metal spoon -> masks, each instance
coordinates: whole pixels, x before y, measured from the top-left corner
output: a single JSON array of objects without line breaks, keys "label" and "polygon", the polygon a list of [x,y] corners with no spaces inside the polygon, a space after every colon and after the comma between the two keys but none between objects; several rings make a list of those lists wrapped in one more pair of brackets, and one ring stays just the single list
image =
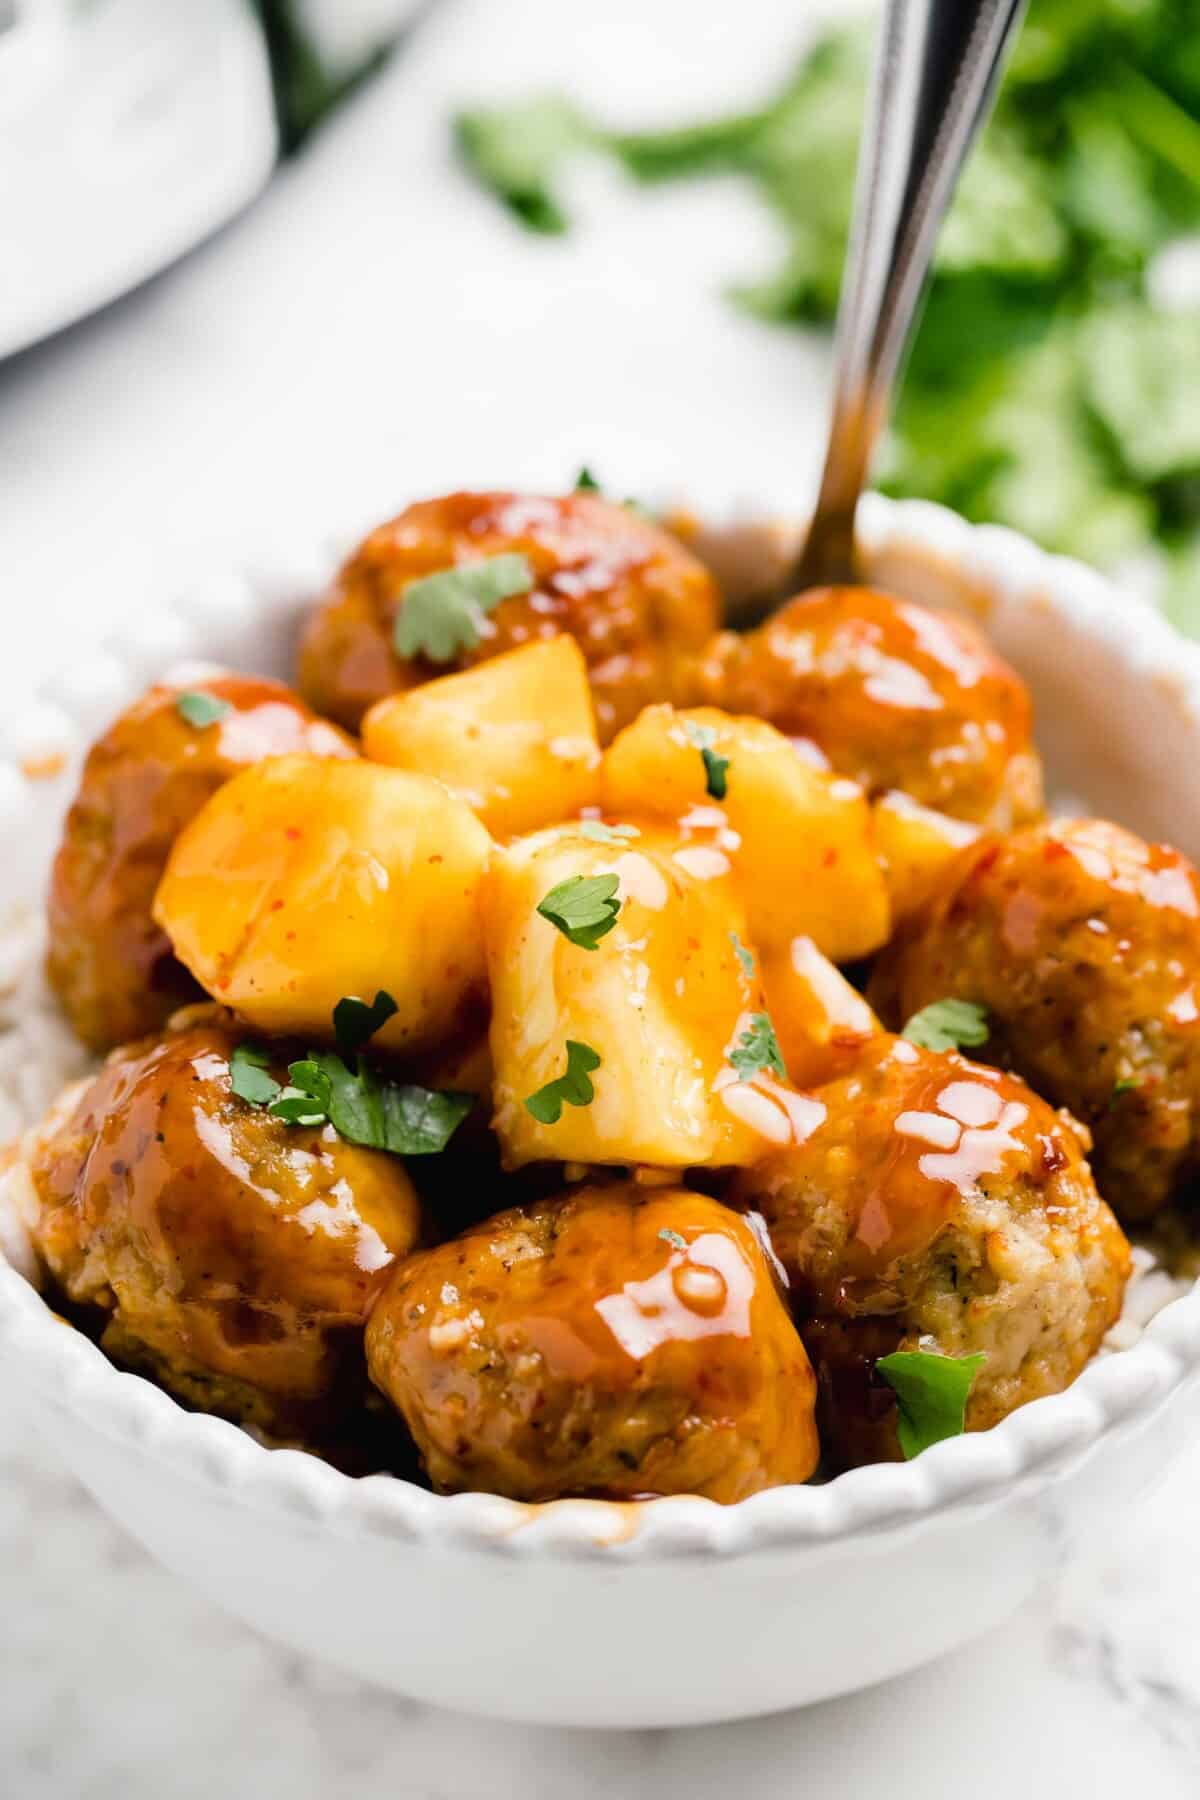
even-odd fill
[{"label": "metal spoon", "polygon": [[820,491],[804,548],[784,591],[855,580],[854,515],[878,437],[887,420],[896,374],[907,345],[941,225],[963,164],[990,107],[1004,57],[1024,9],[1024,0],[887,0],[858,164],[854,212],[836,326],[833,407]]}]

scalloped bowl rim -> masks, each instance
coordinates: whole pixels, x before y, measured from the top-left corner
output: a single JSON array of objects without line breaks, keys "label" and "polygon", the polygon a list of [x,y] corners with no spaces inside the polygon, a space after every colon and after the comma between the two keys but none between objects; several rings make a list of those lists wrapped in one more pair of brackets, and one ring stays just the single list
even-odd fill
[{"label": "scalloped bowl rim", "polygon": [[[482,1493],[439,1496],[393,1475],[350,1477],[302,1450],[268,1448],[225,1419],[186,1410],[149,1380],[113,1366],[95,1344],[56,1316],[32,1286],[0,1256],[0,1356],[15,1364],[43,1404],[78,1418],[90,1431],[153,1459],[184,1480],[224,1491],[228,1501],[344,1533],[388,1536],[524,1556],[543,1552],[557,1558],[739,1556],[757,1551],[845,1542],[861,1535],[912,1528],[944,1509],[983,1506],[1044,1485],[1084,1459],[1104,1435],[1131,1429],[1200,1372],[1200,1281],[1157,1313],[1132,1346],[1095,1357],[1066,1392],[1030,1402],[987,1431],[943,1442],[908,1463],[871,1465],[842,1474],[826,1484],[772,1488],[728,1507],[693,1495],[634,1502],[573,1499],[532,1505]],[[949,567],[993,597],[1032,586],[1097,637],[1125,639],[1126,659],[1171,685],[1200,733],[1200,646],[1185,642],[1162,617],[1123,598],[1110,582],[1082,564],[1044,552],[1005,527],[973,526],[928,501],[895,502],[871,494],[863,506],[860,539],[867,559],[902,548]],[[137,628],[90,649],[87,662],[106,652],[123,664],[144,662],[146,640]],[[0,754],[0,825],[8,798],[26,787],[17,750]],[[67,670],[35,696],[31,712],[87,683]],[[202,610],[194,593],[185,609]]]}]

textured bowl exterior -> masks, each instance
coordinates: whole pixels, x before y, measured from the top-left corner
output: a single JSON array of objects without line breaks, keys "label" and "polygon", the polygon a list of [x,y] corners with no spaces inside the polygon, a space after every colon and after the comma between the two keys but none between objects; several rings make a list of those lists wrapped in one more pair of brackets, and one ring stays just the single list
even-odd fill
[{"label": "textured bowl exterior", "polygon": [[[1200,1289],[1164,1308],[1133,1348],[1095,1360],[1068,1393],[1027,1405],[992,1431],[942,1443],[912,1463],[859,1469],[823,1486],[776,1489],[730,1508],[687,1497],[630,1506],[577,1500],[533,1508],[482,1494],[443,1498],[386,1476],[354,1481],[303,1453],[265,1449],[226,1421],[187,1412],[142,1378],[113,1369],[90,1342],[57,1320],[30,1286],[0,1258],[0,1381],[104,1506],[168,1565],[267,1634],[416,1698],[513,1719],[610,1726],[697,1724],[769,1711],[866,1686],[953,1648],[1007,1616],[1085,1533],[1106,1527],[1160,1474],[1200,1413]],[[870,576],[879,586],[975,615],[1031,683],[1054,787],[1200,857],[1200,654],[1154,614],[1079,565],[1043,554],[1009,531],[969,526],[938,507],[870,498],[861,531]],[[56,675],[0,739],[0,914],[38,901],[81,749],[148,680],[200,659],[282,674],[320,555],[308,567],[267,582],[216,581],[149,611],[132,632]],[[792,531],[774,524],[762,530],[784,548]]]}]

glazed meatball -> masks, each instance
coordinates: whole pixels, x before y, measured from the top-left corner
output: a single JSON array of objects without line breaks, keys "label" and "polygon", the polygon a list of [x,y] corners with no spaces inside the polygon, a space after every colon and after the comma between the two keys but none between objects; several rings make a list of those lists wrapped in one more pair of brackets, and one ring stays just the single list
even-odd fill
[{"label": "glazed meatball", "polygon": [[807,1479],[817,1458],[811,1370],[752,1225],[697,1192],[623,1185],[579,1190],[504,1213],[399,1268],[372,1315],[366,1340],[370,1376],[405,1416],[434,1485],[443,1491],[484,1490],[532,1502],[579,1494],[619,1498],[688,1492],[731,1503],[768,1486]]},{"label": "glazed meatball", "polygon": [[985,1429],[1024,1402],[1069,1386],[1118,1315],[1130,1260],[1126,1240],[1094,1186],[1077,1130],[1014,1077],[885,1036],[872,1042],[852,1074],[817,1091],[824,1113],[806,1141],[776,1154],[736,1178],[733,1200],[761,1212],[791,1285],[791,1298],[818,1377],[823,1447],[840,1466],[897,1458],[895,1397],[873,1366],[878,1358],[897,1350],[925,1350],[951,1356],[985,1353],[967,1408],[967,1429]]},{"label": "glazed meatball", "polygon": [[419,1242],[419,1209],[404,1166],[393,1156],[352,1146],[332,1129],[288,1126],[231,1092],[230,1055],[241,1034],[215,1017],[119,1050],[32,1141],[29,1160],[36,1203],[33,1246],[60,1292],[103,1326],[102,1346],[117,1362],[147,1371],[182,1399],[282,1436],[304,1435],[335,1412],[362,1371],[362,1325],[393,1264]]},{"label": "glazed meatball", "polygon": [[872,994],[886,1021],[895,1025],[944,995],[967,998],[988,1007],[991,1035],[979,1054],[1024,1076],[1039,1092],[1087,1122],[1095,1138],[1094,1167],[1101,1190],[1120,1218],[1136,1222],[1157,1213],[1197,1162],[1200,1142],[1200,877],[1183,855],[1099,820],[1050,823],[1003,839],[987,838],[960,854],[930,903],[885,952],[874,977]]},{"label": "glazed meatball", "polygon": [[972,623],[864,588],[816,589],[789,602],[758,629],[740,637],[727,632],[714,640],[700,683],[712,704],[766,719],[790,737],[814,740],[838,772],[850,777],[874,794],[898,788],[927,806],[960,818],[1008,827],[1038,814],[1041,804],[1040,765],[1031,744],[1031,704],[1023,681],[994,654]]},{"label": "glazed meatball", "polygon": [[[669,535],[626,508],[584,492],[551,499],[503,493],[458,493],[413,505],[369,536],[341,571],[333,591],[311,618],[301,649],[300,688],[316,708],[355,730],[367,709],[383,696],[536,639],[567,632],[579,642],[588,665],[601,739],[606,741],[651,701],[675,698],[678,660],[701,649],[717,626],[717,590],[705,567]],[[418,578],[504,552],[526,557],[537,580],[532,591],[504,600],[478,622],[479,643],[450,664],[400,658],[393,649],[392,632],[407,586]]]},{"label": "glazed meatball", "polygon": [[208,725],[191,724],[179,707],[180,690],[156,685],[121,716],[89,752],[53,868],[48,903],[48,976],[77,1034],[92,1048],[102,1050],[157,1029],[184,1000],[197,998],[201,992],[174,956],[165,933],[151,920],[151,903],[174,839],[226,779],[251,762],[292,751],[344,758],[356,754],[348,739],[335,727],[318,718],[283,684],[256,678],[225,676],[202,683],[202,692],[228,709]]}]

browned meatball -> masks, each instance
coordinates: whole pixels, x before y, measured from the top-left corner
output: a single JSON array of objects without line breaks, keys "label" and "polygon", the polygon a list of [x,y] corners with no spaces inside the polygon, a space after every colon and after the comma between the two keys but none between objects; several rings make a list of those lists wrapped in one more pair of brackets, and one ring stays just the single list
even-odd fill
[{"label": "browned meatball", "polygon": [[791,737],[813,739],[838,772],[851,777],[873,793],[899,788],[930,807],[960,818],[1006,827],[1037,815],[1041,806],[1040,765],[1031,744],[1031,704],[1025,685],[969,622],[864,588],[818,589],[790,601],[761,627],[741,637],[726,633],[715,640],[699,684],[710,700],[732,712],[761,716]]},{"label": "browned meatball", "polygon": [[897,1023],[944,995],[971,999],[988,1007],[991,1035],[979,1054],[1018,1071],[1052,1102],[1067,1107],[1090,1126],[1095,1140],[1094,1166],[1101,1190],[1120,1218],[1147,1219],[1164,1206],[1181,1179],[1196,1167],[1200,1145],[1200,877],[1185,857],[1103,821],[1077,819],[980,842],[961,853],[929,905],[883,955],[871,991],[889,1023]]},{"label": "browned meatball", "polygon": [[120,716],[89,752],[54,865],[48,900],[48,976],[78,1035],[92,1048],[105,1049],[158,1028],[182,1001],[197,998],[201,991],[174,956],[166,936],[151,919],[151,903],[173,842],[214,791],[239,769],[266,756],[298,751],[327,756],[354,756],[354,747],[337,728],[317,718],[283,683],[232,675],[204,681],[198,689],[229,708],[211,724],[194,726],[179,709],[179,689],[157,685]]},{"label": "browned meatball", "polygon": [[34,1141],[29,1161],[38,1208],[33,1230],[35,1250],[68,1300],[107,1317],[101,1344],[116,1361],[144,1369],[185,1400],[282,1435],[303,1434],[329,1416],[340,1390],[361,1368],[362,1325],[394,1262],[412,1250],[419,1237],[419,1209],[403,1164],[393,1156],[352,1146],[331,1129],[287,1126],[231,1092],[229,1058],[241,1034],[215,1019],[121,1049]]},{"label": "browned meatball", "polygon": [[504,1213],[399,1268],[371,1317],[366,1347],[371,1378],[403,1413],[435,1486],[445,1491],[484,1490],[534,1502],[578,1494],[620,1498],[688,1492],[731,1503],[768,1486],[805,1480],[817,1461],[812,1373],[753,1229],[713,1200],[681,1189],[649,1190],[630,1184],[580,1190]]},{"label": "browned meatball", "polygon": [[[584,492],[554,499],[503,493],[458,493],[414,505],[367,537],[343,569],[332,592],[310,619],[300,654],[300,687],[316,708],[355,730],[369,707],[385,695],[536,639],[567,631],[580,643],[589,668],[601,738],[606,741],[649,702],[677,698],[677,661],[703,647],[718,623],[717,590],[706,568],[672,537],[626,508]],[[537,578],[533,591],[504,600],[479,622],[480,642],[451,665],[398,657],[392,646],[392,631],[408,583],[433,573],[503,553],[523,554]]]},{"label": "browned meatball", "polygon": [[1118,1315],[1129,1266],[1128,1246],[1108,1208],[1096,1193],[1080,1139],[1070,1124],[1012,1076],[887,1037],[875,1039],[853,1074],[816,1091],[825,1114],[806,1140],[738,1175],[733,1199],[762,1213],[791,1285],[792,1301],[819,1378],[822,1443],[834,1461],[845,1466],[898,1457],[895,1394],[874,1371],[877,1358],[898,1350],[924,1350],[950,1356],[985,1353],[967,1408],[967,1429],[985,1429],[1026,1401],[1062,1390],[1076,1377]]}]

